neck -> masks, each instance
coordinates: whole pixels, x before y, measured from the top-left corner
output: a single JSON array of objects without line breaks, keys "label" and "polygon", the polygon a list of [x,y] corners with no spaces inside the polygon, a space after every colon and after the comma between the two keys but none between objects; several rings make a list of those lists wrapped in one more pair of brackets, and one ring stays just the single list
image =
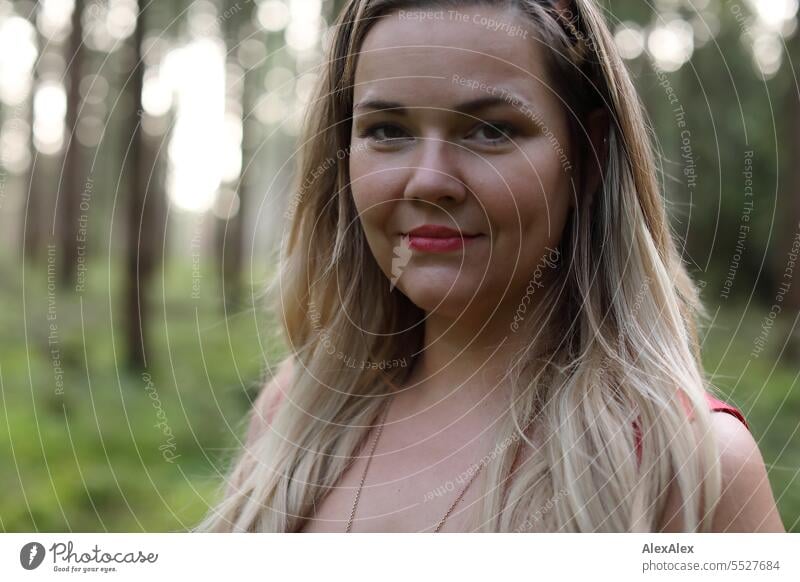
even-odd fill
[{"label": "neck", "polygon": [[510,394],[509,372],[516,357],[530,347],[531,338],[537,336],[537,326],[542,317],[537,312],[543,306],[532,301],[525,303],[524,314],[520,309],[520,298],[516,297],[500,305],[494,313],[466,314],[455,319],[434,312],[428,314],[425,322],[424,347],[415,364],[408,382],[409,396],[414,399],[418,408],[423,409],[442,405],[468,409],[482,401],[493,408],[508,408]]}]

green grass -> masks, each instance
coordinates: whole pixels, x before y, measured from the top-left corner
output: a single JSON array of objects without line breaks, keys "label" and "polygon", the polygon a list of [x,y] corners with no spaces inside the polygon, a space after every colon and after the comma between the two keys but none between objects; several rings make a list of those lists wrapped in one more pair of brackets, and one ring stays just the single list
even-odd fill
[{"label": "green grass", "polygon": [[[0,485],[5,494],[0,499],[0,527],[6,531],[174,531],[189,528],[204,515],[244,427],[242,419],[258,388],[263,368],[279,359],[276,325],[260,310],[243,307],[226,316],[217,298],[218,290],[204,278],[198,299],[192,299],[192,267],[174,267],[154,284],[148,368],[150,383],[139,373],[124,370],[124,345],[119,298],[120,282],[100,263],[90,265],[88,286],[82,295],[57,290],[55,294],[55,319],[48,322],[48,292],[45,266],[26,271],[24,283],[21,276],[3,277],[0,289],[2,335],[0,339],[0,379],[2,383],[0,425]],[[64,393],[58,393],[48,336],[50,323],[56,323]]]},{"label": "green grass", "polygon": [[[27,270],[24,277],[8,264],[0,266],[6,275],[0,278],[0,388],[0,459],[1,463],[0,530],[10,531],[182,531],[198,522],[214,500],[220,476],[244,431],[243,418],[258,387],[264,366],[278,362],[283,352],[275,322],[263,310],[245,306],[225,316],[218,299],[219,294],[209,268],[203,264],[200,297],[192,298],[192,265],[173,265],[153,285],[148,372],[173,438],[175,462],[167,462],[159,449],[169,441],[156,425],[160,420],[145,378],[124,369],[119,278],[102,263],[91,263],[85,293],[55,292],[58,345],[64,371],[63,395],[57,394],[48,338],[46,265]],[[769,336],[767,348],[757,359],[749,356],[765,313],[733,307],[720,312],[704,343],[706,367],[725,398],[744,410],[763,453],[784,523],[799,532],[800,494],[798,471],[800,464],[800,383],[797,379],[798,366],[778,355],[790,321],[779,319]]]},{"label": "green grass", "polygon": [[761,335],[767,310],[739,305],[720,312],[704,342],[704,365],[724,399],[740,408],[747,419],[764,458],[772,487],[785,526],[792,531],[800,531],[800,362],[791,359],[797,357],[797,344],[786,343],[791,334],[794,316],[787,313],[777,318],[766,337],[766,345],[762,353],[753,354],[756,339]]}]

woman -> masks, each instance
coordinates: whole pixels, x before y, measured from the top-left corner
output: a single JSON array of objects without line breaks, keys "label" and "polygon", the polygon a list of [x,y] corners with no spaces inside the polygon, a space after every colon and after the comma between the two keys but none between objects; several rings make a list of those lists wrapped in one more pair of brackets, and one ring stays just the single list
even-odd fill
[{"label": "woman", "polygon": [[700,363],[695,319],[703,310],[670,236],[641,105],[595,2],[351,0],[339,17],[303,135],[297,193],[290,205],[291,224],[277,286],[287,340],[293,354],[256,401],[247,444],[229,477],[225,497],[198,529],[214,531],[783,531],[758,449],[739,411],[710,396]]}]

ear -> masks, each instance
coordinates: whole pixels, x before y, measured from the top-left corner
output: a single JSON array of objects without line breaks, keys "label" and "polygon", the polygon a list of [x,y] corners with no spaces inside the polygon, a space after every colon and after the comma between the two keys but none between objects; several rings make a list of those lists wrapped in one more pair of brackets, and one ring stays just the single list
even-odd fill
[{"label": "ear", "polygon": [[601,107],[591,112],[586,120],[585,129],[589,141],[584,152],[581,169],[584,175],[582,196],[589,207],[591,204],[593,195],[601,185],[605,168],[608,151],[609,119],[608,112],[605,108]]}]

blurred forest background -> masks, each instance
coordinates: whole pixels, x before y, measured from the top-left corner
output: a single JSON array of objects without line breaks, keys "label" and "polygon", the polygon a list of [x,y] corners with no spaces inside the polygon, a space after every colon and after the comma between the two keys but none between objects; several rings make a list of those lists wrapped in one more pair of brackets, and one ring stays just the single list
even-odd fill
[{"label": "blurred forest background", "polygon": [[[289,200],[296,139],[330,27],[344,2],[327,0],[0,0],[0,491],[0,531],[168,531],[189,529],[204,514],[244,430],[243,417],[265,376],[284,354],[277,315],[264,309],[259,297],[272,275]],[[652,121],[664,189],[675,232],[685,244],[682,255],[702,288],[711,321],[703,333],[705,365],[720,395],[744,410],[762,450],[786,527],[800,532],[800,333],[797,325],[800,312],[800,122],[798,0],[607,0],[602,3],[619,49],[633,74]]]}]

